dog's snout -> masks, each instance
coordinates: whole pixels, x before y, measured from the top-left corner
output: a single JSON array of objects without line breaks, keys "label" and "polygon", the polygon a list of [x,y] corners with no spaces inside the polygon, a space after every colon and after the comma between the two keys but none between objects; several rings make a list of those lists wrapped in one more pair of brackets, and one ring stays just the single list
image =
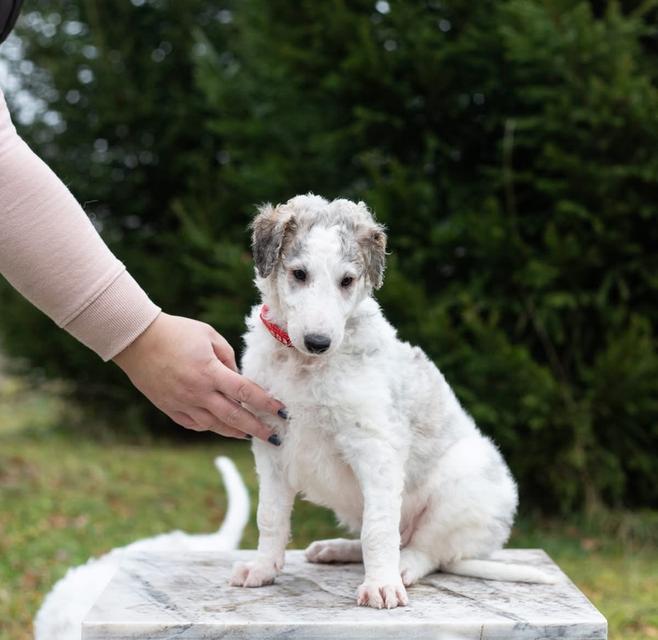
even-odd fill
[{"label": "dog's snout", "polygon": [[318,334],[308,334],[304,336],[304,343],[307,349],[312,353],[322,353],[326,351],[329,347],[331,343],[331,339],[326,336]]}]

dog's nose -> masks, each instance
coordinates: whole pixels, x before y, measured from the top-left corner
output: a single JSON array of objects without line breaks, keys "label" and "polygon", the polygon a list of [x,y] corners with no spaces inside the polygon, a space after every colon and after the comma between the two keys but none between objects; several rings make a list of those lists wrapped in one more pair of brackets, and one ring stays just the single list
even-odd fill
[{"label": "dog's nose", "polygon": [[326,351],[329,347],[331,343],[331,339],[329,337],[318,334],[307,334],[304,338],[304,343],[306,347],[310,352],[315,353],[322,353]]}]

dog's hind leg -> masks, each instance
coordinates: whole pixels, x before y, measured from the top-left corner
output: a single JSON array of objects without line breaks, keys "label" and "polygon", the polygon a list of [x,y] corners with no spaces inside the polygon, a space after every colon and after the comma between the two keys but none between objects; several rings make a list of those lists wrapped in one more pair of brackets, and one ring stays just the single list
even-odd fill
[{"label": "dog's hind leg", "polygon": [[429,573],[443,569],[449,572],[460,560],[486,558],[494,551],[502,547],[509,535],[517,500],[516,487],[498,451],[483,437],[463,438],[454,444],[443,457],[434,475],[429,481],[429,502],[400,556],[400,575],[405,586],[409,586]]},{"label": "dog's hind leg", "polygon": [[400,560],[400,573],[403,584],[407,587],[413,584],[426,575],[433,572],[439,568],[438,562],[432,558],[431,554],[419,549],[408,547],[401,551]]},{"label": "dog's hind leg", "polygon": [[305,551],[306,558],[309,562],[320,563],[354,563],[361,562],[363,558],[361,544],[360,540],[334,539],[316,541],[309,545]]},{"label": "dog's hind leg", "polygon": [[434,505],[430,503],[424,509],[420,516],[414,523],[413,530],[408,534],[410,535],[400,552],[400,573],[403,584],[408,587],[426,575],[438,569],[440,562],[435,553],[435,538]]}]

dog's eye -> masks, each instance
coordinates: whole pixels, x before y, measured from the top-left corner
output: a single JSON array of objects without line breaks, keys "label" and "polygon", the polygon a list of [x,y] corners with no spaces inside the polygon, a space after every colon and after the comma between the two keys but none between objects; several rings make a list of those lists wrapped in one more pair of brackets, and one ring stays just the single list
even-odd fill
[{"label": "dog's eye", "polygon": [[342,279],[340,284],[342,288],[348,288],[352,283],[354,279],[352,276],[346,276]]},{"label": "dog's eye", "polygon": [[296,269],[291,273],[293,273],[293,277],[297,280],[302,282],[306,280],[307,275],[305,271],[301,269]]}]

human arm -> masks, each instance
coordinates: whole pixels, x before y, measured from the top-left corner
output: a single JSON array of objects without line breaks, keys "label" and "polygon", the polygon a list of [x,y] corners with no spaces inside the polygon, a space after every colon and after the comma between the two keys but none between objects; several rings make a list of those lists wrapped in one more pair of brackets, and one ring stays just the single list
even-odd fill
[{"label": "human arm", "polygon": [[237,374],[233,353],[224,339],[207,324],[162,313],[107,247],[70,191],[16,133],[0,90],[0,272],[19,292],[60,326],[107,361],[113,359],[147,398],[182,426],[198,430],[207,429],[229,436],[242,437],[247,433],[268,440],[270,430],[237,403],[246,402],[256,410],[276,414],[283,406],[254,384]]},{"label": "human arm", "polygon": [[111,359],[135,339],[153,322],[160,310],[149,298],[105,244],[72,194],[50,169],[15,132],[3,95],[0,91],[0,273],[26,298],[55,322],[105,360]]}]

